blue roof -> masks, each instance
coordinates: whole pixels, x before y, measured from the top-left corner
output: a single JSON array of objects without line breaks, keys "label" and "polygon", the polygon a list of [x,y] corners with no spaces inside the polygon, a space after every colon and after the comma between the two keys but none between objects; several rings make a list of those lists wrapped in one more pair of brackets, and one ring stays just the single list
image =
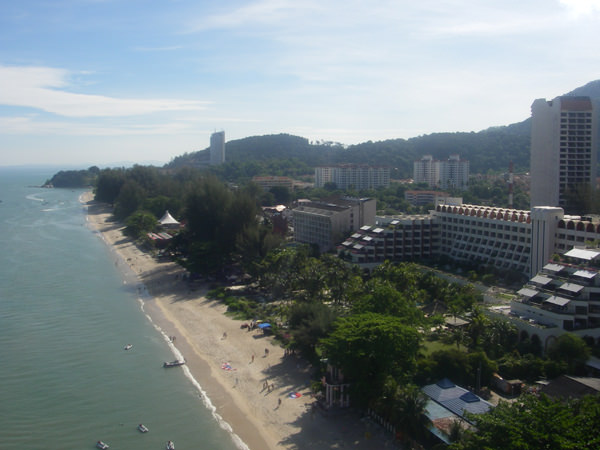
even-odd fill
[{"label": "blue roof", "polygon": [[492,405],[478,396],[464,388],[454,385],[449,379],[444,379],[435,384],[428,385],[422,388],[422,391],[433,400],[451,412],[459,416],[464,417],[464,413],[467,412],[474,414],[479,414],[484,413],[491,409]]},{"label": "blue roof", "polygon": [[443,378],[443,379],[439,381],[436,383],[439,387],[443,389],[452,388],[456,386],[452,381],[447,378]]}]

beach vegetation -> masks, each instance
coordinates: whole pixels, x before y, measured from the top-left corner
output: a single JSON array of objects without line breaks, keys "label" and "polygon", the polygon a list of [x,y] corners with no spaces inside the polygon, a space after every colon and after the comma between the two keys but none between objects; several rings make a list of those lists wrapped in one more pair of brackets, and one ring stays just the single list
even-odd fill
[{"label": "beach vegetation", "polygon": [[137,211],[128,217],[125,223],[126,225],[124,232],[128,235],[136,239],[143,236],[147,233],[155,231],[158,225],[156,218],[152,213],[144,211]]},{"label": "beach vegetation", "polygon": [[372,407],[381,417],[386,417],[390,424],[396,427],[400,440],[404,442],[408,442],[414,439],[421,439],[425,436],[426,427],[431,423],[425,413],[427,401],[426,395],[414,383],[400,384],[392,377],[388,377],[384,384],[381,396],[373,403]]},{"label": "beach vegetation", "polygon": [[421,338],[416,329],[397,317],[368,312],[339,318],[334,324],[334,328],[329,336],[321,340],[322,352],[332,365],[339,368],[352,383],[351,390],[355,405],[365,407],[372,401],[380,396],[386,379],[390,376],[397,380],[409,381],[414,374]]},{"label": "beach vegetation", "polygon": [[588,395],[578,399],[554,399],[542,394],[538,396],[527,394],[514,403],[502,401],[487,413],[468,417],[476,423],[476,428],[471,428],[464,431],[460,440],[449,446],[449,450],[495,450],[514,449],[518,450],[535,449],[554,449],[559,450],[574,449],[600,449],[600,435],[597,430],[600,419],[600,396]]},{"label": "beach vegetation", "polygon": [[335,320],[339,317],[339,313],[334,309],[325,304],[315,302],[313,303],[297,303],[290,308],[287,323],[290,331],[291,342],[288,344],[291,349],[300,351],[303,356],[313,364],[317,363],[320,356],[317,350],[317,347],[320,340],[328,336],[333,328]]}]

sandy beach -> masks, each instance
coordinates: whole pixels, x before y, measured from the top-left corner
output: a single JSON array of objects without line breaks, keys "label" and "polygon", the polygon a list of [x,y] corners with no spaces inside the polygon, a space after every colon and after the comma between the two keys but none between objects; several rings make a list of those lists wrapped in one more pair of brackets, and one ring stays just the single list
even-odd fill
[{"label": "sandy beach", "polygon": [[[312,407],[314,400],[310,388],[310,367],[299,357],[285,355],[283,350],[270,336],[240,328],[242,322],[225,316],[226,305],[206,298],[207,286],[199,283],[192,285],[182,279],[184,270],[173,262],[161,261],[142,251],[122,233],[123,226],[111,220],[111,211],[108,205],[95,202],[91,193],[86,193],[80,199],[87,208],[89,226],[100,233],[104,240],[116,253],[114,262],[125,270],[132,270],[139,279],[139,289],[148,291],[144,297],[144,309],[168,336],[175,336],[174,345],[186,360],[186,367],[198,382],[216,409],[215,413],[224,420],[250,450],[289,449],[371,449],[396,448],[381,427],[367,419],[361,419],[349,411],[335,414],[326,414]],[[292,398],[289,393],[301,393],[300,397]]]}]

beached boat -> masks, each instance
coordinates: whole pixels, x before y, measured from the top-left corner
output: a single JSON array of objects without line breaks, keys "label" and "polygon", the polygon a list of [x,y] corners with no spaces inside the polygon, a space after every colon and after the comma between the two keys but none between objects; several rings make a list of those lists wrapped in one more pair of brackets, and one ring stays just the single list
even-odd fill
[{"label": "beached boat", "polygon": [[166,450],[175,450],[175,447],[173,442],[172,441],[168,441],[166,445]]},{"label": "beached boat", "polygon": [[98,449],[103,450],[107,450],[109,447],[109,445],[101,441],[97,441],[96,446]]},{"label": "beached boat", "polygon": [[131,344],[127,344],[124,348],[124,350],[128,350],[132,348],[134,346]]},{"label": "beached boat", "polygon": [[149,431],[149,430],[145,425],[141,424],[139,424],[137,428],[140,432],[145,433]]},{"label": "beached boat", "polygon": [[168,362],[164,362],[162,366],[166,368],[171,367],[175,367],[180,366],[185,364],[185,360],[178,360],[180,359]]}]

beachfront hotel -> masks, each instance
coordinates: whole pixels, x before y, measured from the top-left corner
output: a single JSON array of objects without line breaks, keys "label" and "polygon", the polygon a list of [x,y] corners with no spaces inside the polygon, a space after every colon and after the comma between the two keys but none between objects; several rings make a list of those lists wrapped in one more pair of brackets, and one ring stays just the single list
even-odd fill
[{"label": "beachfront hotel", "polygon": [[583,246],[588,242],[600,240],[600,222],[598,218],[565,215],[561,207],[534,207],[531,211],[462,204],[458,205],[439,205],[427,215],[377,216],[373,225],[362,226],[336,247],[338,254],[348,260],[364,267],[373,267],[385,261],[414,261],[437,260],[444,255],[453,261],[492,266],[501,270],[512,270],[528,277],[536,274],[556,254],[563,254],[574,246]]},{"label": "beachfront hotel", "polygon": [[545,352],[561,334],[572,333],[582,338],[592,345],[600,343],[600,249],[573,248],[559,257],[549,262],[518,291],[509,308],[492,308],[489,312],[512,322],[519,331],[521,340],[529,338],[537,342]]}]

